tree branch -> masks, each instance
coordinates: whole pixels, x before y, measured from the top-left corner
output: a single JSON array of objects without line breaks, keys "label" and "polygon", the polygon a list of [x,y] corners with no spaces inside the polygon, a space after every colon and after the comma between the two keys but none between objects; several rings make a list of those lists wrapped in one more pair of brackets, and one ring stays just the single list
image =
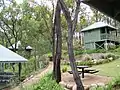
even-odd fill
[{"label": "tree branch", "polygon": [[7,38],[8,42],[9,42],[11,47],[14,48],[7,34],[5,29],[1,26],[0,26],[4,31],[4,33]]},{"label": "tree branch", "polygon": [[3,18],[0,20],[3,21],[4,24],[11,30],[13,29],[5,22]]},{"label": "tree branch", "polygon": [[80,6],[81,1],[79,0],[74,0],[76,1],[76,5],[75,14],[72,24],[73,22],[73,34],[75,30],[76,29],[78,17]]},{"label": "tree branch", "polygon": [[59,0],[61,8],[64,13],[65,17],[67,21],[67,22],[71,22],[71,18],[70,13],[63,0]]}]

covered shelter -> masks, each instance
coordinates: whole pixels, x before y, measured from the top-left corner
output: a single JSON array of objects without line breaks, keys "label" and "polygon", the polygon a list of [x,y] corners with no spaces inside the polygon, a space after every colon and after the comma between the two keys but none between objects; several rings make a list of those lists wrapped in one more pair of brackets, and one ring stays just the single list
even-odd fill
[{"label": "covered shelter", "polygon": [[1,45],[0,46],[0,65],[1,63],[0,67],[1,65],[0,70],[1,68],[0,73],[1,74],[3,75],[8,73],[4,72],[4,63],[14,63],[18,64],[18,72],[19,78],[20,80],[21,72],[21,63],[23,63],[27,61],[28,60],[23,57],[12,51],[5,47]]},{"label": "covered shelter", "polygon": [[120,41],[120,39],[119,41],[120,37],[117,36],[116,31],[117,29],[114,27],[106,23],[102,22],[97,22],[81,30],[82,34],[83,32],[83,37],[84,45],[86,49],[104,49],[108,50],[107,49],[116,45],[119,45]]},{"label": "covered shelter", "polygon": [[102,0],[104,1],[100,0],[82,0],[82,2],[90,6],[91,6],[96,9],[107,15],[116,20],[120,22],[120,7],[119,3],[120,5],[120,0]]}]

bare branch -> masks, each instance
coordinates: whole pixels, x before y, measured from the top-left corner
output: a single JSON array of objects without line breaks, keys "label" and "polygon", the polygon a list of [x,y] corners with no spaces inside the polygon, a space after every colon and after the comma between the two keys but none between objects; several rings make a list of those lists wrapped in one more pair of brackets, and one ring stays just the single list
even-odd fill
[{"label": "bare branch", "polygon": [[8,41],[10,44],[12,48],[14,48],[10,40],[10,39],[7,34],[5,29],[1,26],[0,26],[4,31],[5,36],[6,36]]},{"label": "bare branch", "polygon": [[63,0],[59,0],[61,8],[64,13],[65,17],[67,21],[67,22],[71,22],[71,18],[69,10],[66,6]]},{"label": "bare branch", "polygon": [[78,17],[80,6],[81,1],[79,0],[74,0],[76,1],[76,5],[75,14],[73,21],[73,34],[75,30],[76,29]]},{"label": "bare branch", "polygon": [[13,29],[5,22],[3,18],[0,20],[3,21],[4,24],[11,30]]}]

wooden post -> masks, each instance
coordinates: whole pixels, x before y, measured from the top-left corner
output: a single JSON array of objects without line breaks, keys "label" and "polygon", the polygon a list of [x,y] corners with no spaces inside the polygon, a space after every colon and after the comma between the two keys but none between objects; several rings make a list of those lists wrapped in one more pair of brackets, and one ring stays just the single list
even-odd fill
[{"label": "wooden post", "polygon": [[2,61],[0,64],[0,72],[4,72],[4,63]]},{"label": "wooden post", "polygon": [[4,63],[2,63],[2,72],[4,72]]},{"label": "wooden post", "polygon": [[106,39],[105,42],[105,49],[108,50],[108,46],[107,39],[108,39],[107,28],[105,28]]},{"label": "wooden post", "polygon": [[96,49],[96,43],[94,41],[94,49]]},{"label": "wooden post", "polygon": [[21,78],[21,71],[22,67],[20,62],[18,65],[18,69],[19,71],[18,73],[19,77],[19,81]]},{"label": "wooden post", "polygon": [[106,44],[108,44],[106,39],[105,41],[105,49],[108,50],[108,45]]},{"label": "wooden post", "polygon": [[3,69],[2,64],[3,63],[0,63],[0,72],[4,71],[3,70],[2,67]]}]

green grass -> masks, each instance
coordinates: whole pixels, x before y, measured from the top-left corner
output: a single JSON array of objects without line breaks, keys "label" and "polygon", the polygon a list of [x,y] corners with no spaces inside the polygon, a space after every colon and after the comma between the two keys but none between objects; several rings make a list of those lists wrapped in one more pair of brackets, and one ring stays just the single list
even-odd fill
[{"label": "green grass", "polygon": [[52,79],[52,74],[50,73],[44,76],[44,77],[40,79],[39,83],[37,83],[31,86],[23,88],[22,90],[64,90],[64,88],[60,86],[60,85],[56,83],[56,81]]},{"label": "green grass", "polygon": [[120,59],[119,59],[117,60],[116,60],[112,62],[99,65],[94,66],[91,68],[96,68],[94,69],[98,70],[100,71],[96,74],[107,76],[115,77],[120,76]]},{"label": "green grass", "polygon": [[[93,66],[90,68],[93,68],[97,70],[99,70],[99,72],[95,74],[106,76],[115,77],[120,76],[120,59],[116,59],[118,60],[115,60],[111,62],[103,64]],[[61,65],[61,68],[67,67],[67,70],[71,70],[71,69],[70,65]]]}]

